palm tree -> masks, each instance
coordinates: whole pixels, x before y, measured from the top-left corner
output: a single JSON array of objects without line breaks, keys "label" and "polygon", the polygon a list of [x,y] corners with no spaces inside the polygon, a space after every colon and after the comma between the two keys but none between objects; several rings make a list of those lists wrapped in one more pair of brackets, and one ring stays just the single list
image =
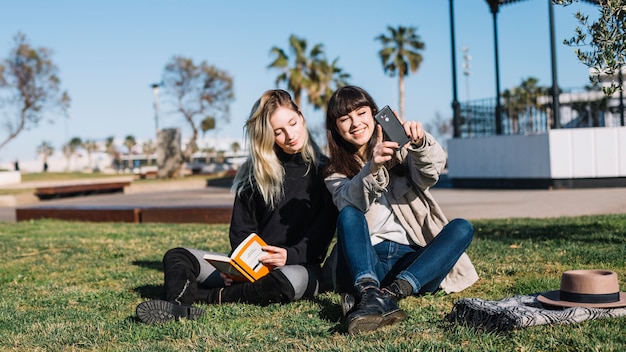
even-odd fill
[{"label": "palm tree", "polygon": [[44,165],[43,170],[45,173],[47,170],[47,165],[48,157],[52,156],[54,153],[54,148],[51,144],[51,143],[47,141],[43,141],[37,148],[37,155],[38,155],[42,156]]},{"label": "palm tree", "polygon": [[318,60],[312,63],[312,69],[310,73],[310,81],[308,99],[315,109],[325,109],[330,98],[333,92],[338,88],[348,85],[349,74],[345,72],[339,67],[337,65],[338,58],[330,63],[324,59],[325,60]]},{"label": "palm tree", "polygon": [[113,166],[116,171],[119,171],[119,169],[121,165],[120,154],[115,145],[115,140],[114,136],[109,136],[111,137],[107,137],[105,144],[106,151],[109,155],[111,157]]},{"label": "palm tree", "polygon": [[[511,90],[507,89],[501,94],[504,101],[504,108],[511,121],[512,134],[516,134],[522,132],[528,132],[534,130],[534,122],[537,116],[537,111],[543,108],[539,101],[540,97],[549,95],[549,88],[538,85],[539,80],[533,77],[529,77],[521,82],[520,86],[514,87]],[[525,122],[527,127],[520,131],[519,121],[521,117]]]},{"label": "palm tree", "polygon": [[83,149],[87,152],[89,163],[89,168],[92,169],[93,167],[92,158],[92,154],[98,150],[98,145],[96,141],[92,140],[85,140],[81,145]]},{"label": "palm tree", "polygon": [[236,156],[238,152],[241,148],[240,144],[237,142],[233,142],[231,145],[231,149],[233,152],[235,156]]},{"label": "palm tree", "polygon": [[384,71],[392,77],[397,75],[399,80],[399,104],[400,114],[403,119],[405,115],[404,102],[405,93],[404,77],[418,70],[423,58],[421,54],[425,47],[425,45],[416,33],[417,28],[399,26],[395,28],[388,26],[389,36],[382,34],[375,38],[382,43],[383,47],[379,52]]},{"label": "palm tree", "polygon": [[70,166],[71,158],[75,155],[78,148],[82,145],[82,140],[78,137],[73,137],[68,143],[64,145],[62,149],[64,155],[67,159],[68,163],[66,168],[69,172]]},{"label": "palm tree", "polygon": [[133,165],[131,165],[131,159],[132,151],[133,147],[137,144],[135,137],[132,135],[127,135],[125,138],[124,142],[124,146],[128,149],[128,168],[131,169],[133,168]]},{"label": "palm tree", "polygon": [[[270,52],[276,55],[276,59],[267,67],[279,69],[283,72],[276,78],[275,84],[278,86],[284,82],[287,86],[287,90],[291,91],[295,104],[300,106],[302,92],[308,89],[310,85],[310,73],[314,63],[324,59],[323,44],[315,44],[307,54],[307,41],[292,34],[289,38],[291,56],[287,55],[286,51],[277,47],[273,47]],[[292,61],[290,67],[290,60]]]}]

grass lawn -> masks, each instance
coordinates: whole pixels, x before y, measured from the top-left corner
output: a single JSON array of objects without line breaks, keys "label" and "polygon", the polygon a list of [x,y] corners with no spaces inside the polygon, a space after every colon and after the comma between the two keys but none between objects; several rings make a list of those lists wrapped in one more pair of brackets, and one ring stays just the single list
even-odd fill
[{"label": "grass lawn", "polygon": [[588,321],[572,325],[541,326],[508,332],[491,332],[444,321],[458,298],[471,297],[496,300],[520,294],[530,294],[559,288],[560,274],[569,269],[611,269],[619,274],[621,291],[626,290],[626,215],[596,216],[553,219],[516,219],[473,222],[476,232],[474,241],[468,250],[481,278],[474,286],[460,293],[448,295],[438,294],[409,298],[399,303],[409,316],[401,324],[360,335],[350,335],[345,332],[336,294],[324,293],[313,300],[262,308],[241,304],[214,306],[202,305],[208,314],[196,321],[184,321],[158,325],[146,325],[137,320],[134,310],[137,304],[147,299],[160,298],[163,290],[161,259],[167,249],[181,245],[228,252],[227,225],[84,223],[47,220],[0,224],[0,351],[55,351],[78,350],[131,351],[383,351],[626,351],[626,317]]}]

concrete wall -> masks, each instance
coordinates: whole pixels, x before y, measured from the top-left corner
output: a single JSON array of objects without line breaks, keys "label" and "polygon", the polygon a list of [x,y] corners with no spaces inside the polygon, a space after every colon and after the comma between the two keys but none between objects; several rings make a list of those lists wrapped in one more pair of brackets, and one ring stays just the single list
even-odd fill
[{"label": "concrete wall", "polygon": [[1,171],[0,174],[0,186],[5,185],[20,184],[21,182],[21,173],[18,171]]},{"label": "concrete wall", "polygon": [[536,135],[519,135],[464,139],[452,139],[448,141],[448,166],[450,178],[487,179],[550,179],[605,178],[626,177],[626,127],[587,128],[552,130],[544,134]]}]

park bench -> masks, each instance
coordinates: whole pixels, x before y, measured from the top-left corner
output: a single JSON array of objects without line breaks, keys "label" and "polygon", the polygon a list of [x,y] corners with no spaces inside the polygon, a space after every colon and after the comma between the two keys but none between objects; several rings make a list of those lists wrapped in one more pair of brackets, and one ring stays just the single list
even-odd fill
[{"label": "park bench", "polygon": [[110,182],[88,183],[39,187],[35,189],[35,194],[40,200],[49,199],[96,194],[122,192],[124,191],[124,187],[130,185],[130,182],[124,181],[126,182]]},{"label": "park bench", "polygon": [[105,222],[150,223],[197,223],[214,224],[231,223],[232,206],[228,205],[186,206],[147,206],[143,207],[129,206],[68,206],[36,205],[34,206],[16,208],[16,221],[23,221],[46,219],[56,219],[70,221]]}]

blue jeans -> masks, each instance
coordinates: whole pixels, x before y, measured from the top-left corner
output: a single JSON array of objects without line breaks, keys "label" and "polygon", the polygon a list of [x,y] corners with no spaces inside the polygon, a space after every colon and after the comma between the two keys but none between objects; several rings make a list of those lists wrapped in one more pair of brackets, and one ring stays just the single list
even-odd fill
[{"label": "blue jeans", "polygon": [[386,240],[372,247],[368,226],[363,212],[351,206],[347,206],[341,210],[337,223],[337,245],[339,249],[339,271],[347,269],[341,276],[350,275],[353,285],[364,279],[371,279],[383,286],[390,284],[396,278],[406,280],[413,286],[413,294],[436,291],[442,281],[472,241],[474,231],[472,225],[464,219],[455,219],[448,223],[432,241],[424,247],[413,245],[406,245]]}]

